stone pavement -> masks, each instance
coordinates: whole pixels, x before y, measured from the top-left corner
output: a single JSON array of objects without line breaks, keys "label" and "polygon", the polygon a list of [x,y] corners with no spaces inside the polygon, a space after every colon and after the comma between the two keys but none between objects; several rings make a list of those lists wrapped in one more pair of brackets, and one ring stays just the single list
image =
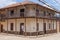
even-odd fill
[{"label": "stone pavement", "polygon": [[20,35],[12,34],[0,33],[0,40],[60,40],[60,33],[48,34],[36,36],[24,36]]}]

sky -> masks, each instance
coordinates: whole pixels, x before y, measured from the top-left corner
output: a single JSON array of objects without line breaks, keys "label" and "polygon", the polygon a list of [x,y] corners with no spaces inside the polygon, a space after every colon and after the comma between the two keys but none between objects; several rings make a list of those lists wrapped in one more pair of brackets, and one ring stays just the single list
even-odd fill
[{"label": "sky", "polygon": [[[25,0],[0,0],[0,8],[4,7],[8,5],[13,4],[17,2],[21,2]],[[60,0],[42,0],[48,3],[47,4],[51,5],[56,9],[60,10]],[[29,1],[35,2],[41,4],[43,4],[37,0],[31,0]]]}]

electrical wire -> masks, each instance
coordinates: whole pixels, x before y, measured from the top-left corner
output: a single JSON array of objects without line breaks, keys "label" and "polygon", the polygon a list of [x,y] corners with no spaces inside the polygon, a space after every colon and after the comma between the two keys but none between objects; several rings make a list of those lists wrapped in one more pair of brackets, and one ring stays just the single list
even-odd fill
[{"label": "electrical wire", "polygon": [[60,3],[56,0],[54,0],[54,1],[60,5]]},{"label": "electrical wire", "polygon": [[50,5],[47,5],[49,4],[45,1],[43,0],[39,0],[37,1],[41,2],[47,6],[51,8],[53,8],[53,10],[57,11],[58,9],[57,10],[54,6]]}]

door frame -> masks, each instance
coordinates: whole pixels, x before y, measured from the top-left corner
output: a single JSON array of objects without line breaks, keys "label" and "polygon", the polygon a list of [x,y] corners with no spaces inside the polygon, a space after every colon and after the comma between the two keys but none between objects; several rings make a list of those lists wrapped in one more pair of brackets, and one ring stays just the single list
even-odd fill
[{"label": "door frame", "polygon": [[46,34],[46,23],[43,23],[43,26],[44,34]]},{"label": "door frame", "polygon": [[3,24],[1,24],[0,28],[0,32],[3,32]]},{"label": "door frame", "polygon": [[22,24],[24,27],[24,23],[20,23],[20,35],[23,35],[24,33],[23,29],[22,28]]}]

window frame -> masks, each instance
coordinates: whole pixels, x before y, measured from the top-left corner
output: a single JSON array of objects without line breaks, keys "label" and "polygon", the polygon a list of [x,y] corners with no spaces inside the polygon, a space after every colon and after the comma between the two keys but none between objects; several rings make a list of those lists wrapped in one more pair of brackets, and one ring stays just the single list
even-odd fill
[{"label": "window frame", "polygon": [[[25,9],[23,8],[21,9],[20,10],[20,16],[24,16]],[[24,11],[21,11],[22,10]]]},{"label": "window frame", "polygon": [[14,14],[14,10],[10,10],[10,16],[13,16]]}]

